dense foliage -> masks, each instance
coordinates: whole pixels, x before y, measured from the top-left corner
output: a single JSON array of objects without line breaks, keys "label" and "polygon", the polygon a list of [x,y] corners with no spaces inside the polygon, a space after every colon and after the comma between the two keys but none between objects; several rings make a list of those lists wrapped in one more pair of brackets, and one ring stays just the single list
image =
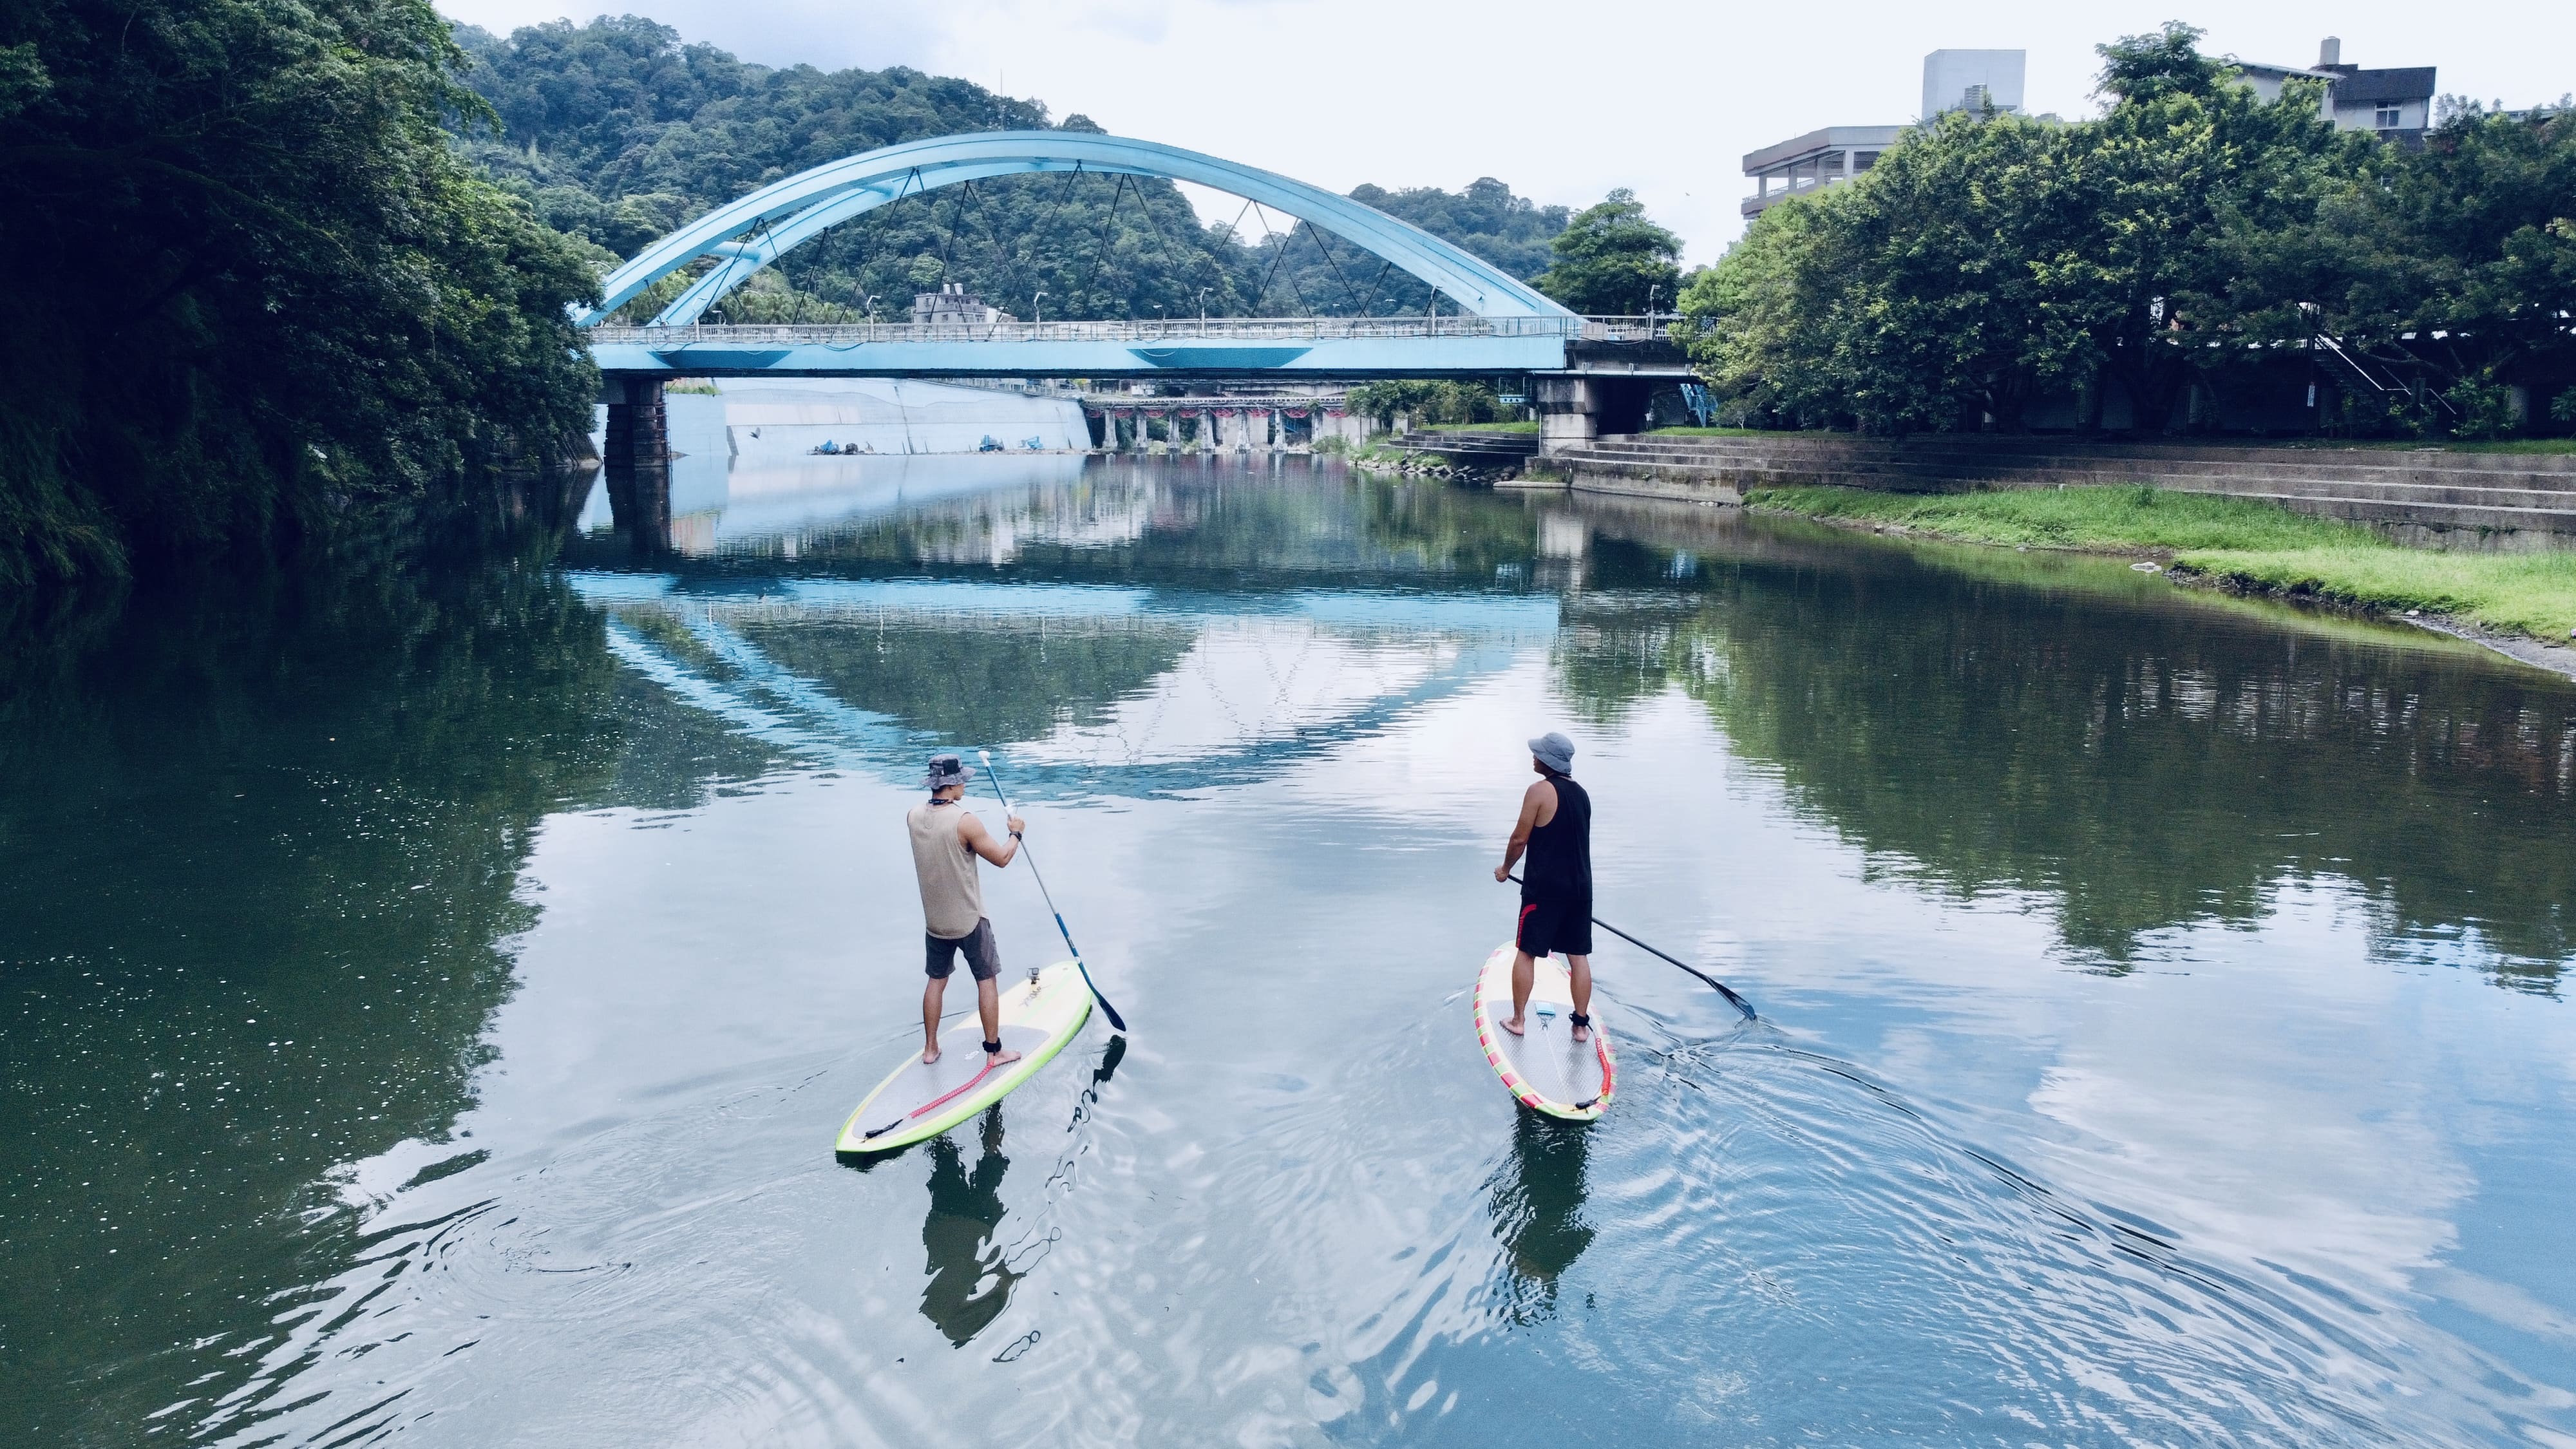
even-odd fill
[{"label": "dense foliage", "polygon": [[1391,424],[1399,413],[1408,417],[1414,427],[1487,423],[1519,416],[1516,409],[1505,409],[1493,388],[1481,383],[1447,380],[1392,380],[1366,384],[1347,391],[1344,406],[1353,413],[1374,418],[1381,424]]},{"label": "dense foliage", "polygon": [[15,280],[0,308],[0,590],[121,571],[132,553],[194,554],[296,538],[333,510],[376,495],[469,497],[486,468],[585,427],[596,378],[574,347],[563,309],[594,286],[576,248],[455,158],[441,120],[481,109],[452,76],[463,58],[426,0],[35,0],[0,12],[0,265]]},{"label": "dense foliage", "polygon": [[1604,201],[1579,213],[1552,241],[1553,265],[1535,281],[1539,289],[1574,312],[1587,315],[1637,315],[1674,304],[1680,289],[1680,237],[1647,219],[1642,204],[1625,188],[1611,191]]},{"label": "dense foliage", "polygon": [[[476,163],[520,193],[553,225],[621,258],[708,208],[825,161],[929,135],[1050,125],[1046,107],[909,69],[824,71],[751,65],[709,45],[683,45],[671,28],[632,16],[522,28],[504,39],[464,26],[456,34],[477,62],[469,81],[503,121],[503,135],[466,143]],[[1427,287],[1346,242],[1256,207],[1204,227],[1174,185],[1156,178],[1010,177],[952,187],[879,209],[797,249],[721,305],[734,321],[902,316],[913,294],[953,281],[1016,316],[1131,317],[1416,311],[1430,304]],[[1535,276],[1568,213],[1514,196],[1503,183],[1484,177],[1458,193],[1360,186],[1352,196],[1455,242],[1522,277]],[[673,280],[628,309],[648,316],[684,284]],[[1078,114],[1064,119],[1064,129],[1100,130]]]},{"label": "dense foliage", "polygon": [[[2198,32],[2178,25],[2102,47],[2104,116],[2078,123],[1956,112],[1915,131],[1857,180],[1774,204],[1718,265],[1694,276],[1682,309],[1709,324],[1691,343],[1701,369],[1742,420],[1877,431],[2019,429],[2045,408],[2075,427],[2204,428],[2237,411],[2346,429],[2492,436],[2517,424],[2538,422],[2576,371],[2576,116],[2503,116],[2460,107],[2420,151],[2333,129],[2307,82],[2267,104],[2196,47]],[[2326,405],[2313,416],[2290,398],[2317,382]]]}]

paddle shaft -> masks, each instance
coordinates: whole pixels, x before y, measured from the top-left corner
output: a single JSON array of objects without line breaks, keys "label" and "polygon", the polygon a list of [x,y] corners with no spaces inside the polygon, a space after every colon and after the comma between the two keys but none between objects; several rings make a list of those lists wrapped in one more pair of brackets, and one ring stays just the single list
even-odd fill
[{"label": "paddle shaft", "polygon": [[[1078,948],[1073,941],[1060,911],[1055,906],[1024,837],[1018,841],[1020,851],[1027,857],[1031,873],[1040,886],[1042,895],[1086,985],[1115,1030],[1122,1032],[1127,1030],[1126,1023],[1089,975]],[[979,757],[1008,815],[1013,809],[988,753],[979,750]]]},{"label": "paddle shaft", "polygon": [[[1696,968],[1645,943],[1596,917],[1590,917],[1592,923],[1646,952],[1695,976],[1718,991],[1732,1004],[1738,1008],[1747,1020],[1759,1020],[1755,1009],[1739,995],[1721,982]],[[1517,874],[1505,877],[1516,884],[1521,883]]]}]

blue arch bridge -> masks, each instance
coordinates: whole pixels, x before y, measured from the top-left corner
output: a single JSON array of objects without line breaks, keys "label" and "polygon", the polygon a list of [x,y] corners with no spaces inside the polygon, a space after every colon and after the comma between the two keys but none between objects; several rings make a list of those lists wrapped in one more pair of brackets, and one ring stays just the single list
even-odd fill
[{"label": "blue arch bridge", "polygon": [[[1271,172],[1160,143],[1090,133],[1045,130],[969,133],[905,143],[818,166],[721,207],[645,249],[606,279],[601,308],[578,315],[606,381],[608,463],[652,465],[668,458],[660,385],[673,377],[950,377],[1325,381],[1385,378],[1528,376],[1549,444],[1584,440],[1641,416],[1649,390],[1689,377],[1682,354],[1652,319],[1579,317],[1501,270],[1419,229],[1350,199]],[[787,251],[839,223],[928,190],[1010,174],[1084,172],[1181,180],[1224,191],[1341,237],[1426,283],[1458,308],[1457,315],[798,325],[705,325],[707,309]],[[667,276],[704,263],[705,270],[644,326],[608,325],[604,319]]]}]

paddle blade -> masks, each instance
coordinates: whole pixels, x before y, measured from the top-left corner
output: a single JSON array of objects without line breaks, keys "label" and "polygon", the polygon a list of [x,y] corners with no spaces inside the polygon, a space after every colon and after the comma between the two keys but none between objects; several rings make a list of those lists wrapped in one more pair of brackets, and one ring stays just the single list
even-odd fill
[{"label": "paddle blade", "polygon": [[1115,1031],[1123,1033],[1129,1028],[1121,1015],[1091,981],[1087,972],[1087,968],[1083,968],[1085,982],[1090,988],[1095,1000]]}]

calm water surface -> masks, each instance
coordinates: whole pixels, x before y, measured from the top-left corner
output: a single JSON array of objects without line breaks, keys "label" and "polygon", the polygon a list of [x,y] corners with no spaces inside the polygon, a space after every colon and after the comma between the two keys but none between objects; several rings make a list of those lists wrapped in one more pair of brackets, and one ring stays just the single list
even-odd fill
[{"label": "calm water surface", "polygon": [[[2560,979],[2576,956],[2576,688],[2442,640],[2203,597],[2098,561],[1909,549],[1706,510],[1477,494],[1287,465],[1107,465],[1025,456],[791,464],[678,499],[667,551],[612,532],[456,577],[388,569],[208,607],[145,598],[81,638],[13,655],[0,731],[1,1440],[29,1444],[695,1445],[1853,1443],[2576,1444],[2575,1035]],[[1017,774],[1037,856],[1131,1034],[1103,1023],[979,1124],[865,1169],[833,1161],[834,1130],[916,1030],[919,916],[900,819],[925,752],[986,744]],[[1580,742],[1606,918],[1720,973],[1765,1011],[1750,1027],[1690,977],[1604,939],[1603,1007],[1626,1052],[1619,1107],[1588,1130],[1521,1116],[1475,1050],[1465,992],[1513,908],[1488,873],[1526,773],[1521,739],[1556,726]],[[1012,969],[1058,957],[1037,891],[1017,867],[985,888]]]}]

